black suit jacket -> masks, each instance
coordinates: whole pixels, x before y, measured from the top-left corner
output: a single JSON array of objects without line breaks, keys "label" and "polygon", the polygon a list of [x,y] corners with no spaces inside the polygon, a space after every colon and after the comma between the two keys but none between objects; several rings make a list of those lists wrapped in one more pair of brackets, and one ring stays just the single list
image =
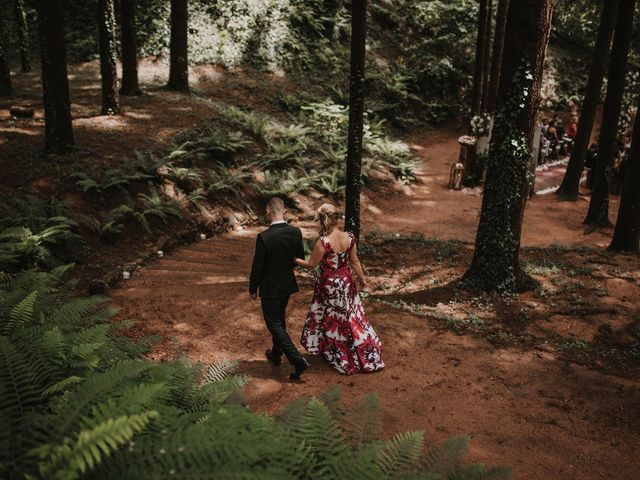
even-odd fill
[{"label": "black suit jacket", "polygon": [[298,291],[298,287],[293,270],[294,266],[293,258],[304,258],[304,248],[301,230],[284,223],[273,225],[258,235],[256,242],[256,248],[250,278],[250,294],[259,293],[262,298],[285,298]]}]

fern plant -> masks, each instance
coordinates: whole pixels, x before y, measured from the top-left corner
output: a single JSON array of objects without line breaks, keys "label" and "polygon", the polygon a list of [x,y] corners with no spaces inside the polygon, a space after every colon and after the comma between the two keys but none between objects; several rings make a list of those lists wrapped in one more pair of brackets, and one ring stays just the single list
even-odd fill
[{"label": "fern plant", "polygon": [[368,397],[352,412],[343,407],[339,389],[330,390],[320,398],[300,399],[276,417],[253,413],[235,401],[232,393],[247,382],[247,377],[232,374],[238,362],[227,362],[206,366],[194,365],[183,359],[160,364],[143,359],[140,344],[119,335],[118,331],[131,325],[111,321],[115,313],[104,297],[75,298],[70,295],[74,284],[68,280],[69,268],[59,268],[50,273],[30,271],[3,277],[0,286],[0,478],[78,479],[235,478],[323,479],[354,478],[506,479],[508,471],[463,463],[468,440],[463,436],[425,450],[423,432],[402,433],[386,441],[378,440],[381,426],[375,397]]}]

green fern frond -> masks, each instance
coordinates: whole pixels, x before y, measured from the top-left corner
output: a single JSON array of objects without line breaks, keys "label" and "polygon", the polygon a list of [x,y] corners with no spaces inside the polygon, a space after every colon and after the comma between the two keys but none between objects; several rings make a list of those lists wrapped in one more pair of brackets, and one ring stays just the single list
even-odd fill
[{"label": "green fern frond", "polygon": [[115,450],[132,439],[135,434],[143,430],[153,418],[157,417],[157,411],[152,411],[106,420],[92,429],[80,432],[75,441],[67,438],[62,445],[48,446],[40,449],[40,454],[43,461],[40,465],[40,472],[46,478],[77,478],[79,473],[84,473],[93,469],[102,462],[105,457],[109,457]]},{"label": "green fern frond", "polygon": [[226,359],[219,362],[209,364],[206,368],[203,379],[203,384],[219,382],[229,377],[238,366],[240,362],[238,361],[230,361]]},{"label": "green fern frond", "polygon": [[414,468],[421,454],[424,447],[424,431],[415,431],[398,434],[384,444],[384,448],[380,451],[377,463],[384,475],[395,476],[407,473]]},{"label": "green fern frond", "polygon": [[57,382],[45,390],[40,394],[44,397],[48,397],[60,394],[67,390],[72,386],[82,382],[84,378],[77,376],[73,375]]},{"label": "green fern frond", "polygon": [[2,325],[1,330],[2,334],[7,335],[19,328],[32,322],[34,318],[35,305],[38,297],[38,291],[34,290],[17,304],[10,312],[8,317],[6,323]]},{"label": "green fern frond", "polygon": [[462,461],[468,450],[470,438],[467,436],[457,436],[449,439],[440,444],[434,446],[422,457],[421,464],[428,470],[446,474],[452,472]]}]

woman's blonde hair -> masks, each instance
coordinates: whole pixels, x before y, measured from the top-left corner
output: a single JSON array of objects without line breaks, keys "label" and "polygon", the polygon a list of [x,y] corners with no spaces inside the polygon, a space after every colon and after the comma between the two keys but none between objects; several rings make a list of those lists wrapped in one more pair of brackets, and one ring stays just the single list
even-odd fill
[{"label": "woman's blonde hair", "polygon": [[337,224],[341,216],[337,208],[333,205],[329,203],[324,203],[326,204],[321,205],[317,211],[317,213],[320,225],[320,236],[324,236],[328,235]]}]

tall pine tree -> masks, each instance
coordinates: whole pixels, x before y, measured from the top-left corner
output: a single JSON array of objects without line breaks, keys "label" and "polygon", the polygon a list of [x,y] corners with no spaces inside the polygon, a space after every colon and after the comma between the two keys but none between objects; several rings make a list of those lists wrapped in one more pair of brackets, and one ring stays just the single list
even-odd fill
[{"label": "tall pine tree", "polygon": [[171,28],[170,51],[170,74],[167,86],[169,89],[188,92],[189,91],[188,70],[188,0],[171,0]]},{"label": "tall pine tree", "polygon": [[120,93],[123,95],[141,95],[142,93],[138,81],[138,68],[136,38],[135,16],[136,10],[136,0],[121,0],[121,22],[122,66],[122,80]]},{"label": "tall pine tree", "polygon": [[15,14],[18,37],[18,44],[20,52],[21,66],[22,72],[31,72],[31,67],[30,58],[27,21],[24,0],[15,0]]},{"label": "tall pine tree", "polygon": [[350,87],[349,114],[348,146],[346,170],[345,217],[345,228],[353,233],[356,239],[359,240],[360,230],[360,203],[361,181],[361,165],[363,140],[364,107],[365,93],[364,89],[365,81],[365,58],[367,0],[352,0],[352,13]]},{"label": "tall pine tree", "polygon": [[505,35],[505,45],[509,45],[502,56],[501,77],[498,94],[494,133],[491,142],[482,206],[472,263],[466,275],[467,280],[485,290],[513,291],[523,286],[526,278],[521,268],[519,258],[521,233],[524,210],[528,196],[528,174],[533,136],[538,108],[544,60],[551,24],[552,0],[523,0],[510,2]]},{"label": "tall pine tree", "polygon": [[598,156],[595,163],[593,177],[593,189],[588,212],[583,224],[593,227],[607,227],[612,226],[609,217],[608,173],[616,152],[619,117],[620,117],[628,60],[636,4],[636,0],[621,0],[619,7],[610,59],[608,81],[599,140]]},{"label": "tall pine tree", "polygon": [[621,195],[621,199],[614,234],[609,249],[616,251],[622,250],[623,251],[638,252],[640,247],[640,119],[640,115],[636,115],[632,138],[631,148],[627,162]]},{"label": "tall pine tree", "polygon": [[118,86],[117,67],[116,26],[115,15],[114,0],[99,0],[100,15],[99,22],[100,66],[102,86],[102,115],[117,115],[120,111],[120,107]]},{"label": "tall pine tree", "polygon": [[585,159],[594,123],[597,107],[600,101],[602,86],[618,11],[619,0],[603,0],[601,17],[596,42],[594,47],[591,65],[578,125],[577,133],[565,174],[562,183],[556,192],[563,200],[577,200],[579,195],[579,185],[584,167]]},{"label": "tall pine tree", "polygon": [[62,153],[73,149],[74,141],[70,105],[64,23],[64,0],[48,0],[37,3],[43,90],[43,97],[45,116],[45,146],[47,153]]}]

